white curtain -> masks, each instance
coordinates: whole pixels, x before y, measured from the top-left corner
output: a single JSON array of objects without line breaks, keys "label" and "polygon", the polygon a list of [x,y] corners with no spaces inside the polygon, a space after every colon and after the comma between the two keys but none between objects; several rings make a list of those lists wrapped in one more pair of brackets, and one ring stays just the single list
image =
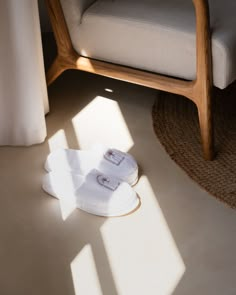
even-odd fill
[{"label": "white curtain", "polygon": [[48,111],[48,101],[44,70],[42,50],[42,45],[39,21],[38,4],[37,0],[0,0],[0,145],[30,145],[44,142],[46,135],[45,115]]}]

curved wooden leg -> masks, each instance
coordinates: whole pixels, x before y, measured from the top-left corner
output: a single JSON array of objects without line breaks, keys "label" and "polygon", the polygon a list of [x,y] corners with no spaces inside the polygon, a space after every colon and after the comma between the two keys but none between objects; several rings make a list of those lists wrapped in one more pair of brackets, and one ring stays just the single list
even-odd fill
[{"label": "curved wooden leg", "polygon": [[49,86],[55,79],[63,73],[66,69],[61,63],[59,57],[57,56],[52,64],[46,74],[47,85]]},{"label": "curved wooden leg", "polygon": [[202,142],[203,154],[205,160],[213,160],[214,156],[214,145],[213,128],[212,107],[212,95],[211,91],[209,91],[205,94],[202,95],[206,97],[201,97],[201,99],[197,105],[198,111],[199,120],[201,135]]}]

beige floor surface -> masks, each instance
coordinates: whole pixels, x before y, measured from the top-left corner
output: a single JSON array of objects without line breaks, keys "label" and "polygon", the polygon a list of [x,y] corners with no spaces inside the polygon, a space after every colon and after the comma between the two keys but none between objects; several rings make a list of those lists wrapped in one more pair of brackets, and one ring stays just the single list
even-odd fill
[{"label": "beige floor surface", "polygon": [[[47,117],[48,137],[45,143],[37,146],[20,148],[0,147],[0,154],[0,239],[0,295],[144,295],[236,295],[236,212],[215,199],[190,180],[180,168],[169,158],[156,138],[152,129],[151,108],[157,92],[153,90],[105,78],[77,72],[66,72],[49,89],[51,112]],[[130,216],[119,218],[103,218],[94,216],[78,210],[73,210],[43,192],[41,188],[41,180],[44,173],[43,164],[49,152],[59,147],[81,148],[86,149],[97,141],[130,152],[137,160],[141,168],[140,179],[135,189],[142,199],[142,207]]]}]

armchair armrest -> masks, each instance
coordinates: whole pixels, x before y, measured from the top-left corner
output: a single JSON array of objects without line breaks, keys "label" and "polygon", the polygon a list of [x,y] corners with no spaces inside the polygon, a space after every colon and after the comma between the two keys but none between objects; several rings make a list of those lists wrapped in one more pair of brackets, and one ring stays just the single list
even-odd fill
[{"label": "armchair armrest", "polygon": [[73,55],[74,51],[72,43],[72,37],[78,24],[80,23],[83,13],[90,5],[97,0],[45,0],[51,23],[55,37],[57,45],[58,51],[58,56],[66,56]]},{"label": "armchair armrest", "polygon": [[76,26],[80,23],[83,13],[90,5],[96,1],[97,0],[60,0],[60,1],[63,11],[67,24],[70,23],[70,27]]}]

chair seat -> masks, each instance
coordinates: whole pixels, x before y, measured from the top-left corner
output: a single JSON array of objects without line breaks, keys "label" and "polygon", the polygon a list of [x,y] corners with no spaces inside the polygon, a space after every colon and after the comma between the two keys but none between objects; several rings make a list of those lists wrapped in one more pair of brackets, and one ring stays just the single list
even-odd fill
[{"label": "chair seat", "polygon": [[[186,0],[97,0],[84,12],[81,22],[74,27],[74,23],[70,24],[70,20],[67,19],[70,32],[73,32],[72,37],[73,46],[78,53],[84,56],[141,69],[190,80],[194,79],[196,70],[195,31],[195,15],[192,1]],[[225,88],[236,79],[236,0],[209,0],[211,16],[212,38],[213,68],[214,85],[220,88]]]}]

